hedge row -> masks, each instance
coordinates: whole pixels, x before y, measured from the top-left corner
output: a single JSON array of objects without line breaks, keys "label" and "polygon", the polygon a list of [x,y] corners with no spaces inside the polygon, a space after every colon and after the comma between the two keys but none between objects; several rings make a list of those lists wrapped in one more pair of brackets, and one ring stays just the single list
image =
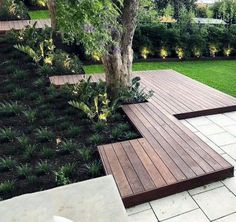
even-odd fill
[{"label": "hedge row", "polygon": [[231,56],[236,55],[236,25],[229,27],[222,25],[218,26],[193,24],[183,28],[179,27],[178,24],[170,25],[159,24],[157,25],[147,25],[139,26],[136,31],[134,38],[133,47],[135,54],[135,58],[142,58],[150,57],[154,58],[165,57],[190,57],[213,56],[211,57],[220,56]]}]

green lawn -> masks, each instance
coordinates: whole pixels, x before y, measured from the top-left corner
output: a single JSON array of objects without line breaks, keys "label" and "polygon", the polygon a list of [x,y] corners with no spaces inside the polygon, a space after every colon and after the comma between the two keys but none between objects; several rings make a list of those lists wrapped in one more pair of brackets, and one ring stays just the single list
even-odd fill
[{"label": "green lawn", "polygon": [[30,11],[29,14],[31,19],[46,19],[50,17],[49,15],[49,11],[47,10],[33,10],[35,11]]},{"label": "green lawn", "polygon": [[[151,62],[135,63],[133,67],[133,71],[152,70],[169,69],[173,69],[183,74],[206,84],[217,89],[236,97],[236,60],[224,61],[195,61],[173,62]],[[92,65],[88,66],[85,66],[85,70],[87,74],[96,73],[102,73],[103,69],[102,65]]]}]

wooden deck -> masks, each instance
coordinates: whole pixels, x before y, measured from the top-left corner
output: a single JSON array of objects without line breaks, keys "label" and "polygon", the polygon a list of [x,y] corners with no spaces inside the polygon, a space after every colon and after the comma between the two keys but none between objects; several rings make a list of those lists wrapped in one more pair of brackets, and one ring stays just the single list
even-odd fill
[{"label": "wooden deck", "polygon": [[14,30],[20,30],[27,27],[28,26],[33,26],[36,22],[36,28],[38,28],[51,27],[51,23],[50,19],[42,19],[38,20],[27,20],[9,21],[0,21],[0,33],[4,33],[13,29]]},{"label": "wooden deck", "polygon": [[[159,71],[136,72],[134,75],[142,77],[141,83],[144,88],[154,90],[155,94],[148,102],[139,104],[124,105],[123,109],[133,125],[135,126],[143,138],[99,146],[98,148],[106,174],[112,174],[115,179],[124,203],[126,207],[128,207],[172,194],[232,176],[234,172],[233,167],[217,153],[179,121],[179,119],[236,110],[236,99],[232,97],[207,86],[171,70]],[[50,78],[51,83],[59,86],[65,84],[75,84],[85,76],[80,75],[78,76],[70,76],[54,77]],[[96,81],[100,78],[104,78],[104,75],[93,75],[91,80]]]}]

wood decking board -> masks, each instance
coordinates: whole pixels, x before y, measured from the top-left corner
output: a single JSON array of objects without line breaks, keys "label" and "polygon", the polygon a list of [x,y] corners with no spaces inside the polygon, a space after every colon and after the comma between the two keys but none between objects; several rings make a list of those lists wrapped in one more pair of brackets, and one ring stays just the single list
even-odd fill
[{"label": "wood decking board", "polygon": [[8,21],[0,21],[0,33],[4,33],[13,29],[14,30],[20,30],[27,27],[28,26],[33,26],[36,22],[36,28],[40,28],[49,27],[51,26],[50,21],[50,19],[41,19],[39,20],[26,20]]},{"label": "wood decking board", "polygon": [[[144,90],[154,90],[154,96],[145,103],[125,105],[122,108],[126,115],[142,136],[142,138],[133,140],[98,146],[98,148],[106,174],[112,174],[116,182],[125,206],[128,207],[158,198],[162,197],[186,190],[215,181],[224,179],[234,175],[234,168],[226,160],[178,120],[180,119],[231,111],[236,111],[236,98],[225,94],[180,74],[172,70],[166,70],[162,71],[155,71],[135,72],[134,76],[141,76],[141,85],[147,89]],[[79,83],[86,75],[70,75],[68,76],[56,76],[50,77],[50,82],[56,86],[60,86],[66,84],[74,84]],[[105,78],[103,74],[92,75],[92,81],[98,81]]]}]

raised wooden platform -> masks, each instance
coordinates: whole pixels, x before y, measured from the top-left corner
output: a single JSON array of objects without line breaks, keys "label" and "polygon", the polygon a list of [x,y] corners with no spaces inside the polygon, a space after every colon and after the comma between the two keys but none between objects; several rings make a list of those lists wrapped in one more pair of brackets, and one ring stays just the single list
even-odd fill
[{"label": "raised wooden platform", "polygon": [[[121,196],[126,207],[128,207],[172,194],[232,176],[234,172],[233,166],[231,165],[197,136],[181,123],[178,119],[223,112],[236,110],[236,99],[232,97],[207,86],[171,70],[159,71],[135,72],[135,76],[140,76],[142,80],[140,84],[148,90],[152,89],[155,93],[153,97],[147,103],[127,105],[122,106],[124,111],[132,123],[144,138],[99,146],[98,148],[106,174],[112,174],[118,186]],[[50,78],[51,83],[59,86],[65,84],[74,84],[84,78],[83,74],[78,76],[70,76],[54,77]],[[96,81],[100,78],[104,80],[104,75],[93,75],[91,80]]]},{"label": "raised wooden platform", "polygon": [[0,33],[4,33],[13,29],[14,30],[20,30],[27,27],[28,26],[33,26],[36,22],[36,28],[38,28],[51,27],[51,23],[50,19],[42,19],[38,20],[27,20],[9,21],[0,21]]}]

